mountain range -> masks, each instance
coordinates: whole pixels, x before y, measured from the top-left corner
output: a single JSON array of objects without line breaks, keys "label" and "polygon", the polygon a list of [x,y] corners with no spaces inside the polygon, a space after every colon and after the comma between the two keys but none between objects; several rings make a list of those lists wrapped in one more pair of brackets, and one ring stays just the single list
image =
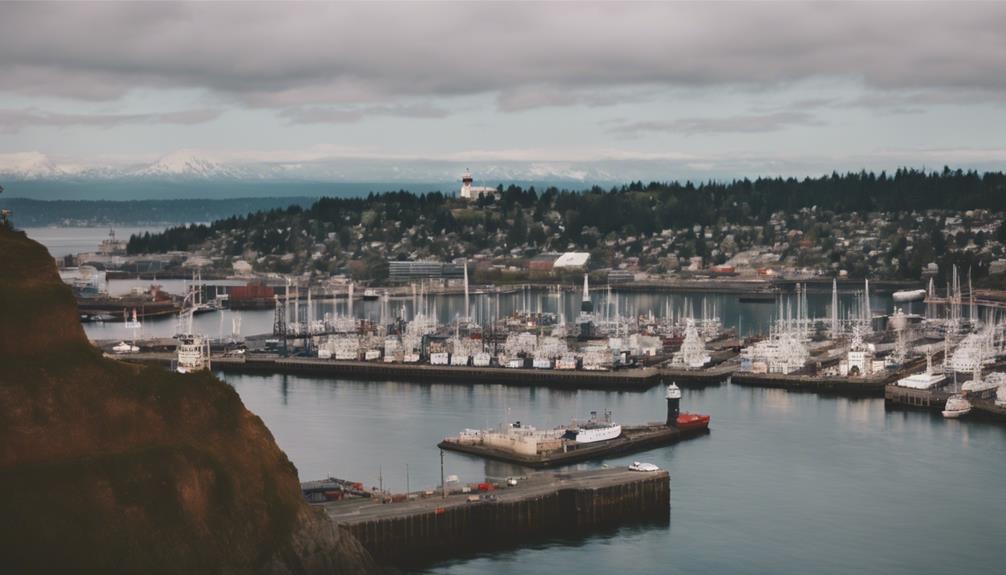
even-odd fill
[{"label": "mountain range", "polygon": [[356,158],[327,158],[304,161],[261,161],[239,160],[220,161],[190,150],[180,150],[163,156],[152,163],[111,165],[83,164],[56,161],[39,152],[0,154],[0,178],[6,181],[65,181],[132,180],[189,182],[196,181],[265,182],[406,182],[457,183],[466,169],[470,169],[481,183],[491,185],[521,181],[567,182],[580,184],[613,181],[612,173],[596,163],[507,161],[499,162],[471,162],[412,159]]}]

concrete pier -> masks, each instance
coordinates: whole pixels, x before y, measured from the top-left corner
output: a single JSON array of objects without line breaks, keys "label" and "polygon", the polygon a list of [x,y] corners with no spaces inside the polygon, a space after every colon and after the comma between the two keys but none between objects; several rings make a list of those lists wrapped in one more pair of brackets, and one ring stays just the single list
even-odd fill
[{"label": "concrete pier", "polygon": [[517,486],[478,494],[478,501],[468,501],[472,494],[454,494],[442,499],[439,494],[397,503],[381,503],[373,498],[319,504],[333,520],[351,532],[379,562],[394,564],[411,564],[453,557],[480,550],[505,547],[536,539],[567,535],[582,535],[597,529],[642,521],[654,521],[666,524],[669,519],[670,499],[670,478],[667,472],[634,472],[624,469],[602,469],[564,473],[536,473],[521,481]]},{"label": "concrete pier", "polygon": [[560,466],[587,460],[626,454],[671,444],[686,438],[709,434],[708,428],[684,430],[662,424],[655,424],[622,427],[622,435],[615,439],[596,443],[579,445],[567,450],[534,455],[523,454],[478,444],[467,444],[448,438],[437,445],[442,449],[460,452],[537,469]]}]

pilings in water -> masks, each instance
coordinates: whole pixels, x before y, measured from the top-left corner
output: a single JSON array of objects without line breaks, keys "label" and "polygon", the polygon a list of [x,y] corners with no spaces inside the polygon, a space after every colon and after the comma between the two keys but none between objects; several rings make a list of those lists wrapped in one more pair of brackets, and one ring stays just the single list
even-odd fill
[{"label": "pilings in water", "polygon": [[331,518],[354,535],[378,561],[393,564],[413,563],[453,557],[479,550],[505,547],[540,538],[584,534],[596,529],[643,521],[668,522],[670,506],[670,478],[667,472],[634,472],[623,469],[602,469],[565,473],[540,473],[532,475],[518,486],[475,496],[461,494],[442,498],[435,496],[398,503],[383,504],[369,499],[326,504],[322,505]]}]

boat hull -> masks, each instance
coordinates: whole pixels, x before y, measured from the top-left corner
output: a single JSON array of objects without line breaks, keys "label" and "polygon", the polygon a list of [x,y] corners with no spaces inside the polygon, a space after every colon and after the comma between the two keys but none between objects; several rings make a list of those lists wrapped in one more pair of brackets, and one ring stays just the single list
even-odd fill
[{"label": "boat hull", "polygon": [[678,416],[676,423],[677,428],[682,431],[693,431],[707,429],[710,421],[710,416],[687,413],[683,413]]}]

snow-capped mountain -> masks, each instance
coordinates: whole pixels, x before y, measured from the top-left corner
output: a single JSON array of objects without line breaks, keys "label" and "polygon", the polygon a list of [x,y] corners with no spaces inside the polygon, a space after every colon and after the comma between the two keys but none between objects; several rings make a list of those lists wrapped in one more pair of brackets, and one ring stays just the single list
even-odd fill
[{"label": "snow-capped mountain", "polygon": [[232,179],[244,177],[248,175],[238,168],[227,166],[199,156],[188,150],[180,150],[162,157],[152,164],[128,172],[129,176],[142,178],[165,179]]},{"label": "snow-capped mountain", "polygon": [[611,180],[611,169],[602,162],[552,162],[496,161],[489,162],[425,159],[394,159],[335,157],[293,162],[250,160],[217,160],[194,150],[180,150],[161,157],[152,163],[107,165],[93,165],[54,161],[40,152],[0,154],[0,178],[7,180],[98,181],[130,180],[176,182],[202,181],[241,182],[299,181],[322,182],[457,182],[466,169],[470,169],[480,184],[494,186],[500,183],[538,181],[581,183]]},{"label": "snow-capped mountain", "polygon": [[45,155],[38,152],[25,152],[21,153],[0,154],[0,174],[11,179],[30,180],[58,178],[67,174]]}]

